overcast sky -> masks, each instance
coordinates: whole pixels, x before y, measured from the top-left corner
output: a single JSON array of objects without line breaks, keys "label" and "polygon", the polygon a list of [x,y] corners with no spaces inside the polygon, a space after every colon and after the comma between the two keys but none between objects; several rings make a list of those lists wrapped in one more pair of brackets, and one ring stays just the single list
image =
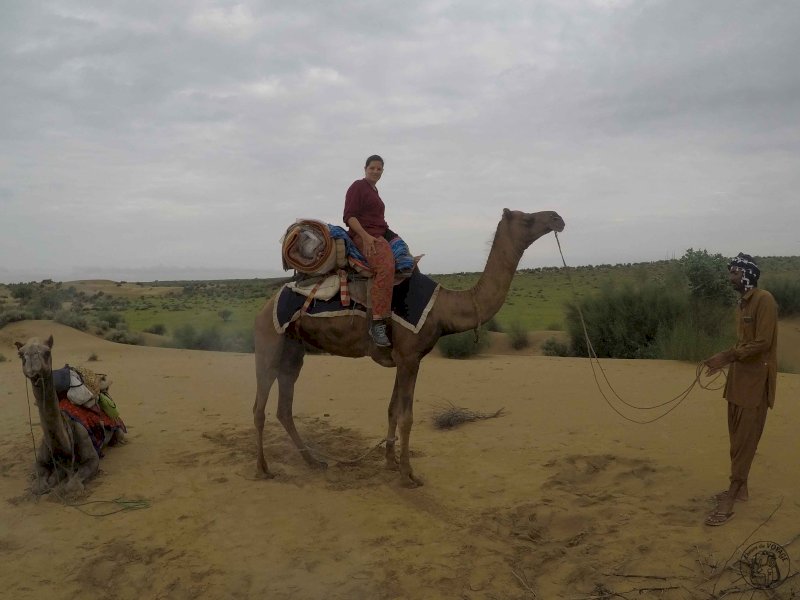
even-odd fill
[{"label": "overcast sky", "polygon": [[[279,237],[298,216],[340,224],[347,186],[363,176],[363,159],[376,152],[384,157],[387,169],[379,185],[390,227],[402,234],[428,273],[482,270],[501,209],[557,210],[568,224],[560,239],[569,265],[634,262],[680,257],[690,246],[724,254],[800,255],[800,2],[752,0],[585,0],[366,1],[302,0],[265,2],[5,0],[0,21],[0,282],[102,278],[133,280],[275,276],[281,273]],[[553,235],[538,240],[523,257],[520,268],[561,264]]]}]

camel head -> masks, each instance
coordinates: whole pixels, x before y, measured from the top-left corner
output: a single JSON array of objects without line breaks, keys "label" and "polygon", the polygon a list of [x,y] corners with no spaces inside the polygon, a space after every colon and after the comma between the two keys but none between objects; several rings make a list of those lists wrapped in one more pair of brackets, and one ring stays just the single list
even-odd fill
[{"label": "camel head", "polygon": [[37,338],[31,338],[24,344],[17,342],[14,343],[18,350],[18,354],[22,362],[23,372],[26,377],[31,380],[32,385],[41,385],[43,378],[52,376],[52,363],[51,350],[53,346],[53,338],[52,335],[43,343]]},{"label": "camel head", "polygon": [[533,213],[526,213],[505,208],[503,212],[503,221],[510,230],[510,234],[513,239],[518,240],[524,245],[522,251],[538,239],[551,231],[560,232],[564,230],[565,226],[564,220],[554,211],[544,211]]}]

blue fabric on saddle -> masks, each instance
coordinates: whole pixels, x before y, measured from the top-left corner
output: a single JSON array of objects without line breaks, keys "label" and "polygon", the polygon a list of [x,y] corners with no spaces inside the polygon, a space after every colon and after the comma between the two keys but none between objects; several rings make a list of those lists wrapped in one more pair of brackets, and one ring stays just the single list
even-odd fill
[{"label": "blue fabric on saddle", "polygon": [[[415,269],[410,277],[393,287],[392,308],[392,320],[416,333],[422,326],[438,294],[439,284]],[[307,299],[304,295],[299,294],[284,286],[281,290],[276,301],[273,319],[277,331],[282,334],[290,323],[301,316],[300,311]],[[312,317],[328,317],[354,315],[366,317],[366,307],[351,300],[347,306],[343,306],[338,295],[327,301],[313,300],[304,313]]]},{"label": "blue fabric on saddle", "polygon": [[[401,273],[408,273],[413,271],[415,265],[414,260],[406,243],[398,236],[389,241],[395,260],[395,271]],[[327,224],[332,238],[344,240],[347,256],[352,258],[364,265],[368,267],[368,262],[344,229],[335,225]]]}]

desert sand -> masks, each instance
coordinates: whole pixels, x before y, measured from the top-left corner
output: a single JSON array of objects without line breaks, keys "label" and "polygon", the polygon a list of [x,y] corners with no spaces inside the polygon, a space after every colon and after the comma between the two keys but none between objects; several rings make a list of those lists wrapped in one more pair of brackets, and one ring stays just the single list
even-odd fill
[{"label": "desert sand", "polygon": [[[800,481],[798,439],[800,375],[779,374],[777,397],[750,476],[750,502],[737,504],[735,518],[719,529],[702,525],[712,494],[727,487],[728,451],[725,406],[720,391],[697,389],[672,412],[648,426],[629,422],[613,411],[598,392],[588,360],[499,353],[461,362],[431,355],[423,361],[417,388],[411,445],[413,467],[426,484],[417,490],[400,487],[397,473],[385,470],[380,448],[352,467],[332,463],[326,471],[310,471],[275,418],[276,390],[269,401],[265,448],[275,480],[256,479],[251,407],[255,390],[253,355],[128,346],[107,342],[51,322],[21,322],[0,330],[0,411],[0,597],[57,600],[83,598],[456,599],[713,598],[787,598],[800,593],[800,577],[792,577],[773,592],[755,591],[740,577],[738,561],[747,545],[763,539],[785,545],[795,573],[800,561]],[[112,393],[129,428],[128,444],[107,450],[97,477],[90,481],[80,501],[146,500],[148,508],[98,517],[80,512],[114,510],[114,503],[65,506],[53,495],[35,499],[28,493],[33,455],[31,436],[42,437],[33,398],[14,352],[13,341],[52,334],[55,338],[54,365],[84,365],[112,377]],[[348,459],[364,454],[383,438],[394,373],[365,359],[308,356],[294,402],[298,427],[308,444],[330,455]],[[666,361],[603,360],[603,366],[620,396],[634,404],[657,404],[677,395],[694,380],[695,365]],[[504,407],[504,415],[443,431],[432,427],[433,415],[448,403],[489,413]],[[656,417],[660,411],[636,411],[616,402],[615,407],[631,418]],[[86,363],[93,352],[100,360]]]}]

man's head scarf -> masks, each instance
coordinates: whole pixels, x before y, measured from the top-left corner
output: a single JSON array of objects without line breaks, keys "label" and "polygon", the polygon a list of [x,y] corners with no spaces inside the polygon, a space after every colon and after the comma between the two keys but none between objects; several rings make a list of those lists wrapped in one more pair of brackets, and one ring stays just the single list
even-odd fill
[{"label": "man's head scarf", "polygon": [[732,259],[729,264],[729,268],[739,268],[743,270],[742,281],[746,291],[754,287],[757,287],[758,280],[760,276],[760,270],[758,266],[755,262],[752,256],[740,252],[737,256]]}]

